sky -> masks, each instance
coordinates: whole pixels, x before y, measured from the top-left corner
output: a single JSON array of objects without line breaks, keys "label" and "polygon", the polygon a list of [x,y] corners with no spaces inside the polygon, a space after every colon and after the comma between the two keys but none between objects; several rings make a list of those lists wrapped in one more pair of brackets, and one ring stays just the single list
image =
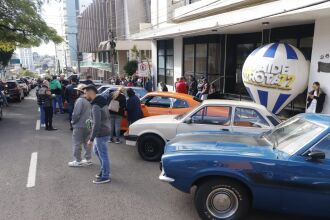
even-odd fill
[{"label": "sky", "polygon": [[[60,29],[61,31],[60,18],[60,12],[59,14],[60,8],[60,3],[59,3],[55,1],[49,1],[52,3],[46,4],[44,5],[42,11],[42,17],[44,18],[48,25],[54,28],[59,32]],[[55,55],[55,47],[54,43],[51,42],[47,44],[44,43],[38,47],[31,48],[34,53],[35,52],[39,53],[41,55]]]}]

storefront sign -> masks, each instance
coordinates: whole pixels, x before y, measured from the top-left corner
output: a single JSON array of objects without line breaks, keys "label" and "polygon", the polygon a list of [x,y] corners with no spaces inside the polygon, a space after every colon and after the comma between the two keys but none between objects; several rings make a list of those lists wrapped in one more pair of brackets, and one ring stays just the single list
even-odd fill
[{"label": "storefront sign", "polygon": [[308,80],[309,64],[302,53],[296,48],[289,44],[273,43],[258,48],[249,55],[244,64],[242,72],[242,78],[248,92],[254,101],[265,106],[274,113],[278,113],[298,95],[306,89]]},{"label": "storefront sign", "polygon": [[[330,73],[330,59],[329,61],[330,56],[328,52],[327,54],[323,55],[320,56],[320,61],[318,63],[318,72],[329,73]],[[327,60],[328,62],[325,61]]]}]

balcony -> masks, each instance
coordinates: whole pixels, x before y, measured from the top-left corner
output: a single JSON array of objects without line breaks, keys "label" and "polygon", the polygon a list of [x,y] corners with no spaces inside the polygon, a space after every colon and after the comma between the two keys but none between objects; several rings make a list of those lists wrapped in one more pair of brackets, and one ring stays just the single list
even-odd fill
[{"label": "balcony", "polygon": [[232,11],[243,8],[265,3],[270,2],[270,0],[221,0],[223,1],[215,0],[202,0],[204,1],[196,0],[186,0],[186,5],[175,9],[173,12],[172,20],[175,22],[181,22],[209,16],[214,15]]}]

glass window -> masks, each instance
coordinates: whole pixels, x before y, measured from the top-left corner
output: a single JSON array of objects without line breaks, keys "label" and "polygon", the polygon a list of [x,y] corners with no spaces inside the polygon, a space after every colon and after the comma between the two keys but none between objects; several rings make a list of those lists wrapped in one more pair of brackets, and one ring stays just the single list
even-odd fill
[{"label": "glass window", "polygon": [[292,155],[298,151],[306,145],[310,141],[317,137],[321,133],[324,131],[324,127],[323,127],[301,118],[292,118],[283,123],[274,129],[264,134],[264,136],[273,146],[282,151],[290,155]]},{"label": "glass window", "polygon": [[196,74],[206,74],[207,72],[207,44],[196,44],[196,61],[195,59],[196,65],[195,63],[196,69]]},{"label": "glass window", "polygon": [[298,43],[297,39],[292,39],[294,38],[290,39],[282,39],[281,38],[280,43],[287,43],[293,46],[298,47]]},{"label": "glass window", "polygon": [[231,116],[231,109],[230,107],[220,106],[210,106],[203,108],[196,113],[192,116],[192,123],[199,124],[207,124],[230,126]]},{"label": "glass window", "polygon": [[173,53],[174,55],[173,48],[173,40],[167,40],[163,41],[159,41],[157,42],[158,58],[158,67],[157,65],[158,70],[157,81],[160,82],[165,82],[166,84],[173,85],[174,81],[173,82],[174,68],[174,58]]},{"label": "glass window", "polygon": [[149,97],[148,97],[142,101],[146,106],[151,107],[168,108],[172,107],[171,106],[171,99],[169,97],[157,96],[151,96]]},{"label": "glass window", "polygon": [[189,108],[189,103],[188,105],[187,101],[180,99],[174,99],[173,97],[173,104],[172,108]]},{"label": "glass window", "polygon": [[267,126],[268,128],[269,125],[266,120],[262,117],[260,113],[253,109],[243,108],[239,108],[239,107],[235,109],[234,125],[236,126],[247,127],[254,127],[261,128],[265,126]]},{"label": "glass window", "polygon": [[326,156],[326,159],[330,159],[330,135],[327,136],[320,142],[314,147],[313,146],[313,150],[316,150],[324,152]]},{"label": "glass window", "polygon": [[299,48],[304,55],[307,60],[311,60],[312,49],[313,45],[313,37],[308,37],[306,38],[301,38],[300,41],[300,46]]},{"label": "glass window", "polygon": [[216,43],[211,43],[209,44],[208,59],[208,74],[220,74],[220,53],[221,51],[220,44]]},{"label": "glass window", "polygon": [[184,65],[185,75],[194,75],[194,44],[186,44],[188,45],[184,45]]}]

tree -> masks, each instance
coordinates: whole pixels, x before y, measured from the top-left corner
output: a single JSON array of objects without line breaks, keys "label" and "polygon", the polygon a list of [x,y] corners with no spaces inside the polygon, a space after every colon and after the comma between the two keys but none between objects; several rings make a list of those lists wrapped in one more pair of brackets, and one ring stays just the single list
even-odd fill
[{"label": "tree", "polygon": [[123,68],[128,76],[131,76],[136,73],[136,72],[138,68],[138,61],[136,60],[130,60],[132,61],[128,61]]},{"label": "tree", "polygon": [[12,44],[16,46],[24,47],[39,46],[42,42],[46,42],[52,41],[55,43],[60,43],[64,40],[59,36],[54,28],[49,27],[38,12],[44,0],[38,0],[34,1],[30,0],[0,0],[0,41]]},{"label": "tree", "polygon": [[37,78],[38,75],[37,74],[30,71],[25,68],[23,68],[19,71],[18,75],[22,77],[26,77],[29,76],[27,77]]},{"label": "tree", "polygon": [[14,44],[3,42],[0,41],[0,70],[2,66],[3,67],[7,66],[11,58],[13,53],[16,48]]}]

